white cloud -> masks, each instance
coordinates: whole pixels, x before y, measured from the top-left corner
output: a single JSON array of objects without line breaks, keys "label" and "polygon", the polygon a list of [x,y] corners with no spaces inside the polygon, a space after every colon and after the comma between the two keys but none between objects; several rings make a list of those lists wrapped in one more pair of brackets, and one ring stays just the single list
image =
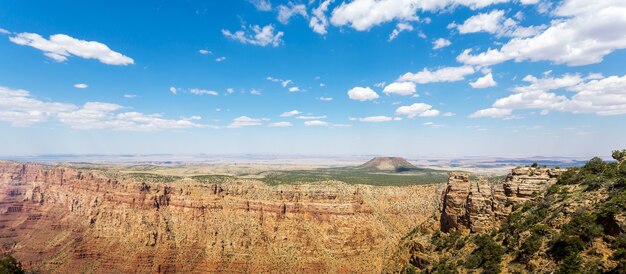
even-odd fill
[{"label": "white cloud", "polygon": [[226,89],[227,95],[230,94],[234,93],[234,89],[232,88],[228,88]]},{"label": "white cloud", "polygon": [[48,118],[56,116],[58,113],[63,112],[71,111],[77,108],[75,105],[71,104],[51,102],[46,102],[33,98],[28,91],[19,89],[16,90],[0,86],[0,121],[8,122],[12,125],[21,127],[25,126],[29,126],[35,123],[43,122],[48,120]]},{"label": "white cloud", "polygon": [[248,92],[252,95],[254,95],[258,96],[262,95],[261,91],[256,89],[252,89]]},{"label": "white cloud", "polygon": [[177,88],[172,86],[172,87],[169,88],[169,92],[176,95],[178,91],[178,90]]},{"label": "white cloud", "polygon": [[287,90],[290,92],[299,92],[300,90],[300,88],[295,86],[293,87],[291,87]]},{"label": "white cloud", "polygon": [[411,31],[414,29],[412,25],[407,23],[401,22],[397,24],[395,29],[393,30],[388,39],[388,41],[391,41],[395,39],[401,32],[406,31]]},{"label": "white cloud", "polygon": [[0,121],[8,122],[15,126],[29,126],[36,123],[44,122],[52,118],[75,129],[105,129],[135,131],[146,131],[166,129],[199,128],[208,126],[191,122],[195,119],[185,119],[175,120],[162,118],[159,114],[145,114],[138,112],[121,112],[125,107],[115,104],[96,102],[88,102],[79,107],[73,104],[53,102],[45,102],[34,98],[27,90],[15,90],[0,86]]},{"label": "white cloud", "polygon": [[500,10],[494,10],[488,13],[481,13],[473,16],[465,20],[463,24],[459,25],[453,23],[448,26],[448,28],[455,28],[462,34],[485,32],[495,34],[500,37],[526,37],[533,36],[539,33],[547,27],[545,25],[526,27],[519,26],[515,20],[505,17],[504,11]]},{"label": "white cloud", "polygon": [[221,62],[226,60],[226,57],[222,56],[223,57],[219,57],[214,60],[217,62]]},{"label": "white cloud", "polygon": [[126,98],[130,99],[138,97],[136,96],[138,95],[130,94],[124,94],[123,97]]},{"label": "white cloud", "polygon": [[314,116],[306,115],[302,115],[297,117],[296,118],[296,119],[307,120],[313,120],[324,119],[328,117],[326,115]]},{"label": "white cloud", "polygon": [[235,118],[232,123],[227,126],[229,128],[238,128],[252,126],[257,126],[262,125],[262,119],[251,118],[247,116],[242,116]]},{"label": "white cloud", "polygon": [[445,127],[445,125],[437,124],[433,122],[426,122],[422,124],[425,126],[427,126],[435,128],[441,128]]},{"label": "white cloud", "polygon": [[327,32],[328,20],[326,14],[329,4],[334,0],[325,0],[316,8],[312,10],[312,16],[309,22],[309,25],[313,31],[324,36]]},{"label": "white cloud", "polygon": [[504,12],[501,10],[494,10],[489,13],[481,13],[473,16],[465,20],[463,24],[455,26],[461,34],[473,33],[480,32],[484,32],[495,33],[498,29],[500,24],[503,20],[504,16]]},{"label": "white cloud", "polygon": [[88,88],[88,85],[83,83],[77,83],[79,84],[75,84],[74,87],[79,89],[83,89]]},{"label": "white cloud", "polygon": [[248,0],[248,2],[252,3],[258,11],[268,11],[272,10],[272,5],[270,1],[268,0]]},{"label": "white cloud", "polygon": [[348,91],[348,95],[350,99],[354,100],[363,101],[373,100],[379,98],[379,96],[375,91],[368,87],[354,87]]},{"label": "white cloud", "polygon": [[300,15],[306,18],[308,15],[306,10],[306,6],[303,4],[293,4],[293,2],[289,2],[289,6],[282,5],[278,6],[278,15],[277,20],[283,24],[287,24],[292,16]]},{"label": "white cloud", "polygon": [[445,112],[447,113],[443,113],[442,116],[447,117],[451,117],[455,115],[455,113],[449,112]]},{"label": "white cloud", "polygon": [[58,120],[76,129],[107,129],[129,131],[151,131],[167,129],[199,128],[207,126],[192,122],[198,117],[185,118],[178,120],[163,119],[160,114],[145,114],[138,112],[122,112],[116,113],[116,111],[121,110],[122,106],[115,104],[95,102],[86,102],[80,109],[70,112],[62,112],[58,114]]},{"label": "white cloud", "polygon": [[291,110],[293,111],[288,111],[281,114],[280,117],[290,117],[292,116],[301,114],[303,112],[301,112],[297,110]]},{"label": "white cloud", "polygon": [[322,101],[331,101],[334,99],[330,97],[322,97],[324,96],[317,98]]},{"label": "white cloud", "polygon": [[415,103],[409,106],[402,106],[396,109],[395,113],[399,115],[403,115],[411,118],[418,117],[429,117],[438,116],[440,112],[437,110],[432,108],[432,106],[427,104],[421,103]]},{"label": "white cloud", "polygon": [[384,116],[371,116],[369,117],[359,118],[356,120],[363,122],[375,122],[373,123],[381,122],[385,122],[392,121],[393,119],[392,117]]},{"label": "white cloud", "polygon": [[467,49],[457,57],[458,61],[466,64],[479,65],[490,65],[512,60],[519,62],[524,61],[551,61],[558,64],[566,64],[570,66],[579,66],[601,62],[605,56],[618,49],[626,48],[626,33],[622,30],[626,29],[626,1],[596,1],[592,3],[584,0],[566,0],[555,10],[554,14],[563,18],[552,20],[549,28],[539,34],[526,38],[513,38],[499,49],[490,49],[476,55],[471,55],[471,50]]},{"label": "white cloud", "polygon": [[470,82],[470,86],[473,88],[478,89],[493,87],[497,85],[493,78],[492,73],[489,73],[479,78],[475,81],[474,82]]},{"label": "white cloud", "polygon": [[433,49],[440,49],[451,45],[451,42],[447,39],[443,38],[439,38],[433,42]]},{"label": "white cloud", "polygon": [[[528,76],[523,79],[531,84],[514,88],[514,94],[496,100],[491,108],[475,112],[469,117],[491,117],[498,118],[510,116],[513,110],[520,109],[536,109],[541,110],[542,115],[546,115],[551,111],[556,111],[576,113],[594,113],[598,115],[619,115],[626,114],[626,76],[614,76],[598,79],[596,74],[583,78],[578,75],[566,74],[559,78],[547,77],[539,79],[533,76]],[[570,97],[549,91],[565,89],[573,93]]]},{"label": "white cloud", "polygon": [[248,44],[260,46],[270,46],[277,47],[283,43],[282,36],[285,34],[281,31],[275,32],[273,25],[267,25],[261,28],[260,26],[254,25],[247,27],[244,25],[241,30],[232,33],[228,30],[223,29],[222,32],[224,36],[233,40],[238,41],[244,44]]},{"label": "white cloud", "polygon": [[471,66],[462,66],[458,67],[446,67],[431,71],[425,67],[422,71],[415,73],[407,73],[401,76],[397,81],[409,81],[421,84],[441,82],[450,82],[463,80],[465,76],[470,75],[475,73],[475,69]]},{"label": "white cloud", "polygon": [[14,43],[21,45],[29,46],[41,50],[47,56],[58,62],[64,62],[71,56],[75,56],[87,59],[96,59],[105,64],[114,65],[124,65],[135,64],[133,59],[120,53],[113,51],[106,45],[95,41],[88,41],[76,39],[64,34],[59,34],[51,35],[48,40],[38,34],[32,33],[19,33],[9,39]]},{"label": "white cloud", "polygon": [[0,34],[11,34],[11,32],[5,29],[1,28],[0,29]]},{"label": "white cloud", "polygon": [[194,89],[190,89],[189,92],[196,95],[211,95],[216,96],[220,94],[216,91],[203,89],[193,88]]},{"label": "white cloud", "polygon": [[213,54],[212,53],[212,52],[208,50],[204,49],[200,49],[198,52],[203,55]]},{"label": "white cloud", "polygon": [[328,123],[323,121],[317,120],[314,120],[310,121],[306,121],[305,120],[304,125],[309,126],[327,126],[330,124]]},{"label": "white cloud", "polygon": [[272,123],[267,126],[271,127],[289,127],[293,126],[293,124],[289,122],[274,122],[276,123]]},{"label": "white cloud", "polygon": [[281,81],[281,85],[284,87],[287,87],[291,82],[292,84],[292,80],[279,80]]},{"label": "white cloud", "polygon": [[356,30],[363,31],[380,24],[396,20],[401,21],[415,21],[419,19],[417,15],[418,10],[427,11],[436,11],[454,7],[460,5],[469,7],[473,9],[483,8],[495,3],[508,2],[508,0],[355,0],[348,3],[344,2],[333,10],[330,22],[336,26],[341,26],[348,25]]},{"label": "white cloud", "polygon": [[480,118],[484,117],[501,118],[507,117],[511,115],[512,111],[513,110],[507,109],[487,108],[489,109],[483,109],[473,113],[468,117],[473,118]]},{"label": "white cloud", "polygon": [[416,86],[414,83],[410,82],[395,82],[388,85],[383,89],[383,93],[390,94],[395,94],[404,96],[406,95],[410,95],[416,92]]}]

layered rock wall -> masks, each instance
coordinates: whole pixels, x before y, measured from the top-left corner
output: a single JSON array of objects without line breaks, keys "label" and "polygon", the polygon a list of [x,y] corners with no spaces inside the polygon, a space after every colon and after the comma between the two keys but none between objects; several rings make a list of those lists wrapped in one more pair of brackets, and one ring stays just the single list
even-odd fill
[{"label": "layered rock wall", "polygon": [[454,172],[450,174],[448,183],[443,195],[443,204],[440,222],[442,231],[447,232],[454,229],[463,231],[478,232],[485,232],[497,227],[511,213],[511,209],[514,204],[520,204],[532,198],[534,193],[542,191],[556,182],[557,178],[565,170],[543,168],[521,167],[512,170],[503,183],[491,184],[482,179],[471,181],[469,173],[458,173]]},{"label": "layered rock wall", "polygon": [[223,183],[203,183],[188,179],[167,183],[150,183],[108,176],[96,171],[82,171],[70,168],[8,162],[0,162],[0,252],[10,252],[29,269],[47,273],[174,273],[189,273],[252,272],[256,273],[341,272],[380,273],[384,259],[402,236],[435,212],[436,191],[434,186],[392,187],[375,187],[334,182],[306,185],[268,186],[257,180],[234,179]]}]

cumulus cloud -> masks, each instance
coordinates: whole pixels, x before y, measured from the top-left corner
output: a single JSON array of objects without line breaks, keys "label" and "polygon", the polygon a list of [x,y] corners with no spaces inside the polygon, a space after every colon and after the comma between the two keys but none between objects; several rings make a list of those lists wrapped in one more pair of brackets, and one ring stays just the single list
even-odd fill
[{"label": "cumulus cloud", "polygon": [[290,92],[299,92],[300,90],[300,88],[295,86],[293,87],[291,87],[287,90]]},{"label": "cumulus cloud", "polygon": [[282,36],[285,34],[281,31],[275,32],[274,25],[267,25],[263,27],[256,25],[251,25],[249,28],[243,25],[241,30],[237,31],[233,33],[228,30],[223,29],[222,32],[226,37],[244,44],[248,44],[260,46],[270,46],[277,47],[283,43]]},{"label": "cumulus cloud", "polygon": [[395,82],[388,85],[383,89],[383,93],[388,94],[393,94],[405,96],[406,95],[410,95],[416,92],[416,86],[414,83],[410,82]]},{"label": "cumulus cloud", "polygon": [[222,56],[223,57],[219,57],[214,60],[217,62],[221,62],[226,60],[226,57]]},{"label": "cumulus cloud", "polygon": [[326,14],[329,4],[333,2],[333,0],[325,0],[316,8],[312,9],[312,16],[309,22],[309,25],[313,31],[319,34],[324,35],[327,33],[328,21]]},{"label": "cumulus cloud", "polygon": [[339,26],[347,25],[357,30],[362,31],[367,30],[374,26],[387,22],[396,20],[405,22],[408,21],[415,21],[419,19],[416,13],[420,10],[425,11],[436,11],[457,6],[466,6],[472,9],[480,9],[495,3],[507,2],[510,0],[428,0],[424,1],[418,0],[356,0],[348,2],[344,2],[333,10],[330,22],[334,25]]},{"label": "cumulus cloud", "polygon": [[88,88],[88,85],[83,83],[77,83],[79,84],[75,84],[74,87],[79,89],[83,89]]},{"label": "cumulus cloud", "polygon": [[422,117],[430,117],[437,116],[441,113],[437,110],[432,108],[432,106],[427,104],[421,103],[415,103],[408,106],[402,106],[396,109],[395,113],[398,115],[403,115],[409,118]]},{"label": "cumulus cloud", "polygon": [[350,99],[354,100],[363,101],[373,100],[379,98],[379,96],[375,91],[368,87],[354,87],[348,91],[348,95]]},{"label": "cumulus cloud", "polygon": [[212,53],[212,52],[208,50],[204,49],[200,49],[198,52],[203,55],[213,54]]},{"label": "cumulus cloud", "polygon": [[68,57],[74,56],[86,59],[96,59],[102,63],[110,65],[124,65],[135,64],[133,59],[120,53],[113,51],[106,45],[99,42],[80,40],[64,34],[58,34],[52,35],[47,39],[36,33],[19,33],[9,38],[11,42],[21,45],[29,46],[37,49],[43,51],[44,55],[58,62],[62,62],[67,61]]},{"label": "cumulus cloud", "polygon": [[475,73],[475,69],[471,66],[462,66],[458,67],[446,67],[442,68],[432,71],[425,67],[422,71],[415,73],[407,73],[401,76],[397,81],[408,81],[421,84],[441,82],[450,82],[464,80],[466,75],[470,75]]},{"label": "cumulus cloud", "polygon": [[289,122],[274,122],[276,123],[271,123],[267,126],[272,127],[289,127],[293,126],[293,124]]},{"label": "cumulus cloud", "polygon": [[439,49],[450,46],[451,44],[451,42],[447,39],[443,38],[439,38],[433,42],[433,49]]},{"label": "cumulus cloud", "polygon": [[519,26],[518,22],[510,18],[506,18],[504,11],[500,10],[494,10],[488,13],[481,13],[473,16],[464,21],[464,23],[460,25],[453,23],[448,26],[448,28],[455,28],[462,34],[485,32],[495,34],[500,37],[527,37],[536,35],[546,28],[548,27],[544,25],[525,27]]},{"label": "cumulus cloud", "polygon": [[289,2],[288,6],[284,5],[282,5],[278,6],[278,15],[277,20],[283,24],[287,24],[289,21],[291,17],[299,15],[304,17],[308,17],[306,6],[303,4],[294,4],[293,2]]},{"label": "cumulus cloud", "polygon": [[[601,116],[626,114],[626,76],[614,76],[598,78],[596,74],[585,77],[578,75],[566,74],[559,78],[547,77],[540,79],[533,76],[528,76],[523,79],[530,84],[513,88],[514,94],[498,99],[494,102],[491,108],[480,110],[469,116],[473,118],[484,117],[500,118],[510,116],[513,110],[522,109],[538,109],[545,115],[552,111],[557,111],[575,113],[593,113]],[[564,89],[572,92],[572,96],[561,95],[550,91]]]},{"label": "cumulus cloud", "polygon": [[194,118],[172,119],[162,118],[160,114],[146,114],[138,112],[122,111],[126,108],[116,104],[97,102],[88,102],[81,106],[65,103],[47,102],[36,99],[26,90],[16,90],[5,87],[0,87],[0,121],[8,122],[15,126],[29,126],[36,123],[44,122],[50,119],[54,119],[76,129],[106,129],[130,131],[149,131],[165,129],[199,128],[208,126],[193,122]]},{"label": "cumulus cloud", "polygon": [[492,49],[473,55],[471,49],[464,50],[457,58],[458,61],[466,64],[486,66],[501,63],[509,60],[522,61],[551,61],[558,64],[566,64],[570,66],[579,66],[601,62],[605,56],[617,49],[626,48],[626,33],[622,30],[626,29],[626,1],[597,1],[592,4],[584,0],[566,0],[553,12],[559,19],[552,20],[551,25],[539,34],[524,38],[513,38],[499,49]]},{"label": "cumulus cloud", "polygon": [[497,84],[493,78],[492,73],[489,73],[479,78],[475,81],[470,83],[471,88],[480,89],[484,88],[493,87],[497,85]]},{"label": "cumulus cloud", "polygon": [[395,29],[393,30],[388,39],[388,41],[391,41],[395,39],[401,32],[406,31],[411,31],[413,30],[413,26],[410,24],[402,22],[401,22],[397,24]]},{"label": "cumulus cloud", "polygon": [[331,101],[334,99],[330,97],[322,97],[324,96],[317,98],[322,101]]},{"label": "cumulus cloud", "polygon": [[0,121],[9,122],[11,125],[20,127],[29,126],[33,124],[46,121],[51,117],[56,117],[57,113],[71,111],[78,107],[72,104],[52,102],[45,102],[32,97],[28,91],[19,89],[12,89],[0,86]]},{"label": "cumulus cloud", "polygon": [[293,111],[288,111],[281,114],[280,117],[289,117],[301,114],[301,112],[297,110],[291,110]]},{"label": "cumulus cloud", "polygon": [[227,126],[229,128],[238,128],[252,126],[257,126],[262,125],[262,119],[250,118],[252,117],[245,116],[241,116],[236,118],[235,118],[232,123]]}]

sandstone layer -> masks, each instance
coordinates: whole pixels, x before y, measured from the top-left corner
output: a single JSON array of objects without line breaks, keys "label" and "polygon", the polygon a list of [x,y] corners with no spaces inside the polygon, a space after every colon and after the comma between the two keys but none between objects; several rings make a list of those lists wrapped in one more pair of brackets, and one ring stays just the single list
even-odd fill
[{"label": "sandstone layer", "polygon": [[120,178],[96,171],[0,161],[0,251],[10,252],[29,269],[49,273],[220,273],[253,273],[335,272],[378,273],[402,236],[436,212],[436,186],[378,187],[331,182],[303,185],[268,186],[257,180],[239,179],[205,182],[185,179],[169,183],[152,183]]},{"label": "sandstone layer", "polygon": [[492,184],[483,179],[472,181],[469,174],[454,172],[450,174],[448,183],[443,195],[442,210],[440,222],[442,231],[447,232],[454,229],[462,231],[479,232],[485,232],[497,227],[510,214],[513,205],[523,203],[532,198],[533,194],[544,190],[551,185],[555,183],[558,177],[564,170],[544,168],[520,167],[512,170],[503,183]]}]

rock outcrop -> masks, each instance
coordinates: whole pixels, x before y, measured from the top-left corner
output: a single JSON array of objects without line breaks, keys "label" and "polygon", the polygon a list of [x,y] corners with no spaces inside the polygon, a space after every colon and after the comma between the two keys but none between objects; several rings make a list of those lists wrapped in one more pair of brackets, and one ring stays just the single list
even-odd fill
[{"label": "rock outcrop", "polygon": [[436,186],[378,187],[331,182],[307,185],[269,186],[257,180],[241,179],[201,182],[189,178],[167,183],[146,182],[109,175],[96,171],[9,162],[0,162],[0,252],[9,252],[28,269],[48,273],[197,273],[236,272],[241,273],[346,272],[369,273],[380,272],[385,258],[401,237],[435,212]]},{"label": "rock outcrop", "polygon": [[506,178],[504,183],[492,184],[483,179],[472,181],[468,173],[460,173],[454,172],[450,174],[448,183],[443,195],[442,212],[440,222],[442,231],[447,232],[454,229],[463,231],[478,232],[485,232],[497,227],[510,213],[513,205],[522,203],[532,198],[534,193],[542,191],[556,182],[557,178],[565,170],[556,169],[525,167],[514,168]]}]

